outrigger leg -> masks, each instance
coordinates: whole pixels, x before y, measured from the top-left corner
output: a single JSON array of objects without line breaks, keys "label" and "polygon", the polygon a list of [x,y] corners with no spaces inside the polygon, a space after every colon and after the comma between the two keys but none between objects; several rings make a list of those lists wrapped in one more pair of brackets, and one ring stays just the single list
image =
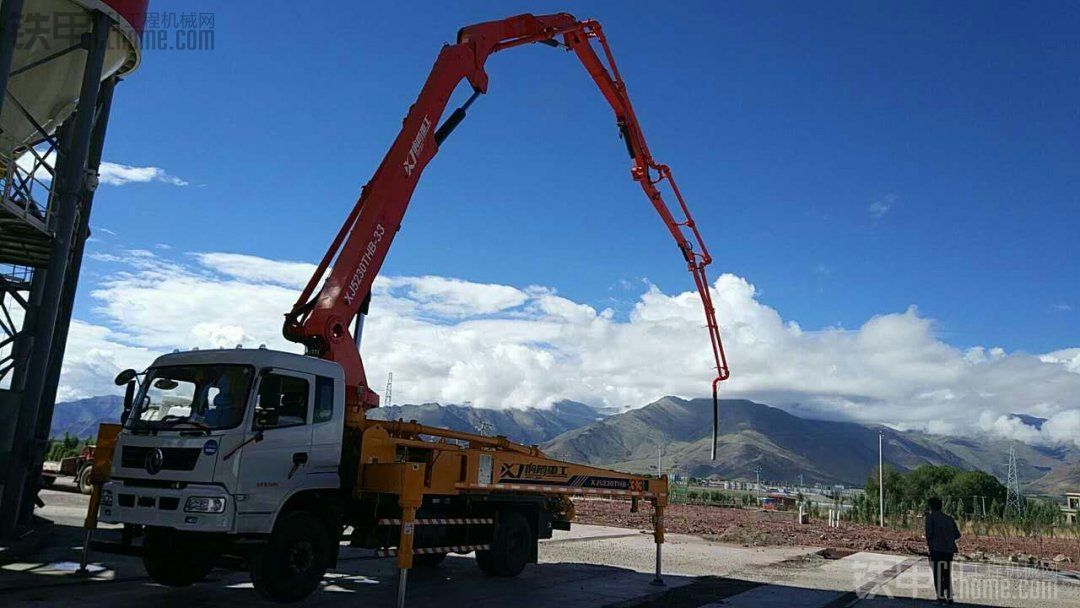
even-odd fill
[{"label": "outrigger leg", "polygon": [[650,584],[654,586],[666,586],[662,576],[662,545],[664,541],[664,519],[663,521],[664,506],[656,500],[653,501],[654,519],[654,538],[656,549],[655,576],[653,580]]},{"label": "outrigger leg", "polygon": [[399,505],[401,509],[401,517],[400,536],[397,550],[396,561],[398,569],[398,580],[396,604],[397,608],[404,608],[406,593],[408,573],[413,564],[413,547],[416,512],[422,503],[424,484],[424,467],[418,464],[412,463],[404,469],[401,492],[399,496]]}]

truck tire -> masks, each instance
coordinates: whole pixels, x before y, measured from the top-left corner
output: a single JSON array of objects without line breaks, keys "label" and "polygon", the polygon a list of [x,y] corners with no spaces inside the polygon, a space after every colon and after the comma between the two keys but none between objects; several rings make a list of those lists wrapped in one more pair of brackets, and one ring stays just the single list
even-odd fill
[{"label": "truck tire", "polygon": [[92,465],[86,465],[79,470],[76,479],[77,486],[80,493],[87,495],[92,494],[93,486],[91,481]]},{"label": "truck tire", "polygon": [[507,511],[502,515],[490,550],[477,551],[476,557],[477,565],[485,574],[502,577],[514,577],[521,573],[529,559],[531,545],[535,540],[531,528],[523,515],[514,511]]},{"label": "truck tire", "polygon": [[144,567],[151,579],[160,584],[171,587],[186,587],[203,580],[212,568],[212,562],[210,556],[204,553],[184,547],[182,543],[171,543],[165,533],[148,529],[144,544],[146,552],[143,558]]},{"label": "truck tire", "polygon": [[256,590],[266,599],[280,603],[287,603],[302,600],[314,592],[329,567],[332,553],[331,539],[322,521],[310,513],[299,511],[283,515],[276,525],[268,543],[251,561],[251,580]]}]

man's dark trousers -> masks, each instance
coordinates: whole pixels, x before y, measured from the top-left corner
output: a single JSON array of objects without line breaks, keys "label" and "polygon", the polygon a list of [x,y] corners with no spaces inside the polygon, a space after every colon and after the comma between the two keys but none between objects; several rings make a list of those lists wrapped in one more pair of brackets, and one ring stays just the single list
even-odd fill
[{"label": "man's dark trousers", "polygon": [[930,551],[929,556],[931,564],[937,599],[953,600],[951,578],[951,566],[954,554],[950,552],[942,552]]}]

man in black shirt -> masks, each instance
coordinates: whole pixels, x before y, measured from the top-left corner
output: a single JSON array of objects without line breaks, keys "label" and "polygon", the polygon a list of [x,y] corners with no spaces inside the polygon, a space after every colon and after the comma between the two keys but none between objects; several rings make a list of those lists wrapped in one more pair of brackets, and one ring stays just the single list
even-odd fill
[{"label": "man in black shirt", "polygon": [[938,604],[953,603],[951,580],[951,565],[953,557],[957,550],[956,541],[961,535],[954,519],[950,516],[942,512],[942,501],[936,497],[931,497],[928,502],[930,511],[926,514],[925,525],[925,533],[933,575]]}]

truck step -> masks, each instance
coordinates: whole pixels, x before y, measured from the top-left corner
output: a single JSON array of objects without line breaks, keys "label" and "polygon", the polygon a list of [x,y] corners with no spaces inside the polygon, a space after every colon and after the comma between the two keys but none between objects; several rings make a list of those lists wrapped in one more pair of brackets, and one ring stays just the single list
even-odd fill
[{"label": "truck step", "polygon": [[[440,547],[418,548],[413,549],[413,555],[439,554],[454,553],[467,553],[475,551],[488,550],[491,548],[491,544],[477,544],[475,545],[465,545]],[[393,557],[397,555],[398,550],[396,548],[376,549],[375,552],[376,556],[381,557]]]},{"label": "truck step", "polygon": [[[413,525],[473,525],[494,524],[494,518],[426,518],[413,520]],[[396,519],[388,518],[378,520],[378,525],[383,526],[399,526],[403,523],[401,519]]]}]

